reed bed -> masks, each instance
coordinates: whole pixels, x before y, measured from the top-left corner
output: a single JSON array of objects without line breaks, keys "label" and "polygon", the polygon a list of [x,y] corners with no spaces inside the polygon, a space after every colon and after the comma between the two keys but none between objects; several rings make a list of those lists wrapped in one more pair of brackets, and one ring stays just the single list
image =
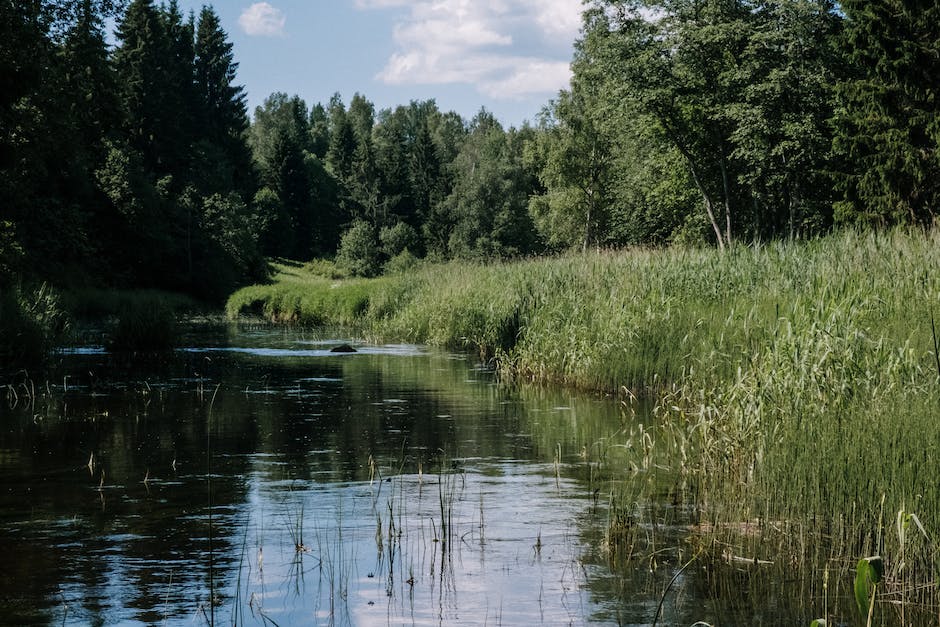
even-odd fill
[{"label": "reed bed", "polygon": [[366,333],[477,351],[483,358],[492,358],[505,376],[647,397],[655,405],[656,424],[643,455],[681,475],[699,516],[699,537],[715,555],[808,565],[818,588],[819,574],[869,555],[884,555],[888,582],[881,590],[892,606],[930,608],[936,617],[940,520],[940,458],[932,454],[940,440],[937,422],[940,376],[936,319],[940,314],[940,233],[893,229],[887,232],[843,232],[809,242],[740,246],[728,251],[674,249],[582,254],[493,265],[457,263],[419,268],[410,274],[367,281],[333,283],[297,275],[235,293],[229,303],[229,315],[260,306],[270,318],[362,325]]}]

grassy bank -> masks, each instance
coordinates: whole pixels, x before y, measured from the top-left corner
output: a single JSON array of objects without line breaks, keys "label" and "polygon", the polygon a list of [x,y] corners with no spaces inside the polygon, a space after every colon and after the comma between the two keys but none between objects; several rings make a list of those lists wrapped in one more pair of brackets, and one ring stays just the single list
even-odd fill
[{"label": "grassy bank", "polygon": [[[688,380],[732,382],[741,368],[798,370],[812,365],[784,360],[782,355],[794,351],[806,360],[808,351],[834,351],[819,368],[831,363],[844,350],[873,366],[901,360],[887,372],[867,373],[865,387],[938,371],[933,361],[930,315],[938,299],[938,236],[896,232],[888,234],[844,234],[807,243],[741,247],[723,255],[711,250],[673,250],[581,255],[494,265],[458,263],[423,267],[408,274],[369,280],[337,280],[306,272],[299,266],[279,266],[274,284],[248,287],[235,293],[228,301],[227,314],[258,313],[274,320],[318,324],[354,324],[373,335],[477,351],[485,357],[497,356],[506,370],[536,381],[553,381],[598,390],[645,389]],[[835,373],[856,387],[858,371]]]},{"label": "grassy bank", "polygon": [[[477,350],[513,376],[609,391],[627,389],[652,395],[659,420],[644,454],[680,473],[707,533],[702,541],[709,551],[807,565],[816,573],[873,554],[885,555],[890,584],[882,589],[910,602],[936,602],[940,524],[940,458],[931,452],[940,444],[940,430],[934,425],[940,398],[933,316],[940,318],[940,234],[896,231],[887,233],[844,233],[811,242],[734,248],[731,252],[673,250],[580,255],[499,265],[453,264],[425,267],[410,274],[371,281],[335,281],[306,274],[299,267],[273,285],[247,288],[229,300],[229,315],[252,309],[275,319],[362,325],[372,335]],[[744,533],[744,521],[759,521]]]}]

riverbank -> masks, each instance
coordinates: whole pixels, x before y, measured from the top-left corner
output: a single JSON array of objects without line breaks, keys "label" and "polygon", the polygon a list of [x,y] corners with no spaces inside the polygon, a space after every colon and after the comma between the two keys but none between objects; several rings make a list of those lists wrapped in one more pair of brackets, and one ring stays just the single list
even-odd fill
[{"label": "riverbank", "polygon": [[12,372],[46,364],[56,348],[82,339],[77,336],[76,327],[98,326],[105,334],[105,341],[112,348],[128,351],[169,349],[174,345],[177,321],[180,317],[208,312],[211,306],[180,293],[143,289],[74,289],[58,290],[45,283],[34,287],[14,286],[0,289],[0,371]]},{"label": "riverbank", "polygon": [[[247,287],[230,296],[226,311],[231,318],[250,311],[273,320],[313,324],[358,325],[368,334],[479,352],[484,358],[496,358],[504,372],[541,382],[551,382],[604,391],[658,389],[692,379],[733,381],[743,366],[751,370],[786,348],[779,345],[780,335],[843,338],[855,347],[853,355],[878,365],[902,359],[905,380],[919,373],[937,374],[931,343],[931,306],[937,304],[940,257],[937,234],[897,233],[844,233],[810,242],[737,248],[725,255],[713,250],[666,250],[578,255],[501,264],[454,263],[424,266],[410,273],[373,279],[336,280],[305,271],[303,266],[278,266],[274,284]],[[892,366],[874,376],[881,387],[895,377]],[[829,373],[848,385],[861,372]],[[816,351],[848,349],[836,343]],[[816,367],[810,363],[796,363],[792,369]]]},{"label": "riverbank", "polygon": [[[247,288],[230,297],[228,314],[252,310],[273,319],[360,325],[373,335],[474,350],[496,361],[504,375],[632,395],[647,394],[656,402],[658,422],[643,446],[648,468],[665,465],[687,477],[684,489],[708,529],[708,550],[730,545],[736,555],[804,565],[820,581],[830,559],[843,565],[876,552],[885,556],[893,593],[906,600],[936,603],[937,553],[933,537],[940,532],[940,460],[930,453],[940,440],[933,423],[938,400],[938,362],[933,320],[940,310],[940,235],[894,230],[887,233],[842,233],[814,241],[736,248],[724,254],[709,250],[672,250],[590,254],[495,265],[456,263],[420,268],[409,274],[372,280],[334,281],[292,268],[273,285]],[[743,521],[756,521],[760,533],[741,533]]]}]

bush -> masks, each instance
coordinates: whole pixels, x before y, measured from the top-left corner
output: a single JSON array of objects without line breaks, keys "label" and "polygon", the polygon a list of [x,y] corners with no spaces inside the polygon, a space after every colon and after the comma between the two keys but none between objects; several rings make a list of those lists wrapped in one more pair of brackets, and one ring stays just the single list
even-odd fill
[{"label": "bush", "polygon": [[377,241],[372,227],[364,221],[356,221],[342,237],[335,264],[352,276],[370,277],[377,275],[380,265],[380,253]]},{"label": "bush", "polygon": [[417,266],[419,262],[418,258],[414,255],[406,248],[400,253],[391,258],[384,266],[384,270],[386,274],[401,274],[412,270]]},{"label": "bush", "polygon": [[408,250],[415,250],[419,240],[418,235],[414,228],[407,224],[402,222],[398,222],[393,227],[386,227],[381,230],[379,234],[379,239],[381,243],[383,253],[389,258],[393,258]]},{"label": "bush", "polygon": [[169,350],[175,345],[177,337],[176,317],[171,307],[160,299],[154,298],[141,298],[127,301],[118,315],[118,320],[108,345],[112,350],[125,351],[155,352]]},{"label": "bush", "polygon": [[61,307],[58,294],[44,283],[37,289],[29,291],[19,287],[0,289],[0,362],[5,366],[15,368],[40,362],[48,356],[56,345],[64,339],[70,327],[69,318]]}]

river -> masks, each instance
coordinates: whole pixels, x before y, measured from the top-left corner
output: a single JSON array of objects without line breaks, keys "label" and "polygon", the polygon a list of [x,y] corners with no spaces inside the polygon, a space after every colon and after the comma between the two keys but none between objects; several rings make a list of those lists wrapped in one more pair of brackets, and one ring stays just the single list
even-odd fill
[{"label": "river", "polygon": [[[682,540],[688,521],[672,496],[669,473],[652,474],[630,459],[642,459],[644,413],[613,398],[499,384],[493,373],[466,356],[410,345],[367,345],[337,334],[269,326],[195,325],[174,354],[148,357],[112,355],[95,343],[61,350],[54,368],[44,375],[11,374],[2,395],[0,452],[0,622],[6,624],[137,625],[141,624],[376,625],[514,625],[547,624],[685,625],[735,616],[760,617],[762,610],[737,598],[727,601],[693,568],[681,571],[688,555]],[[634,483],[657,497],[652,505],[637,501],[626,510],[611,511],[611,493],[621,502]],[[606,533],[613,516],[623,516],[626,540],[613,552]],[[346,341],[357,347],[356,353],[336,354],[328,349]],[[780,607],[769,618],[749,624],[776,624]]]}]

